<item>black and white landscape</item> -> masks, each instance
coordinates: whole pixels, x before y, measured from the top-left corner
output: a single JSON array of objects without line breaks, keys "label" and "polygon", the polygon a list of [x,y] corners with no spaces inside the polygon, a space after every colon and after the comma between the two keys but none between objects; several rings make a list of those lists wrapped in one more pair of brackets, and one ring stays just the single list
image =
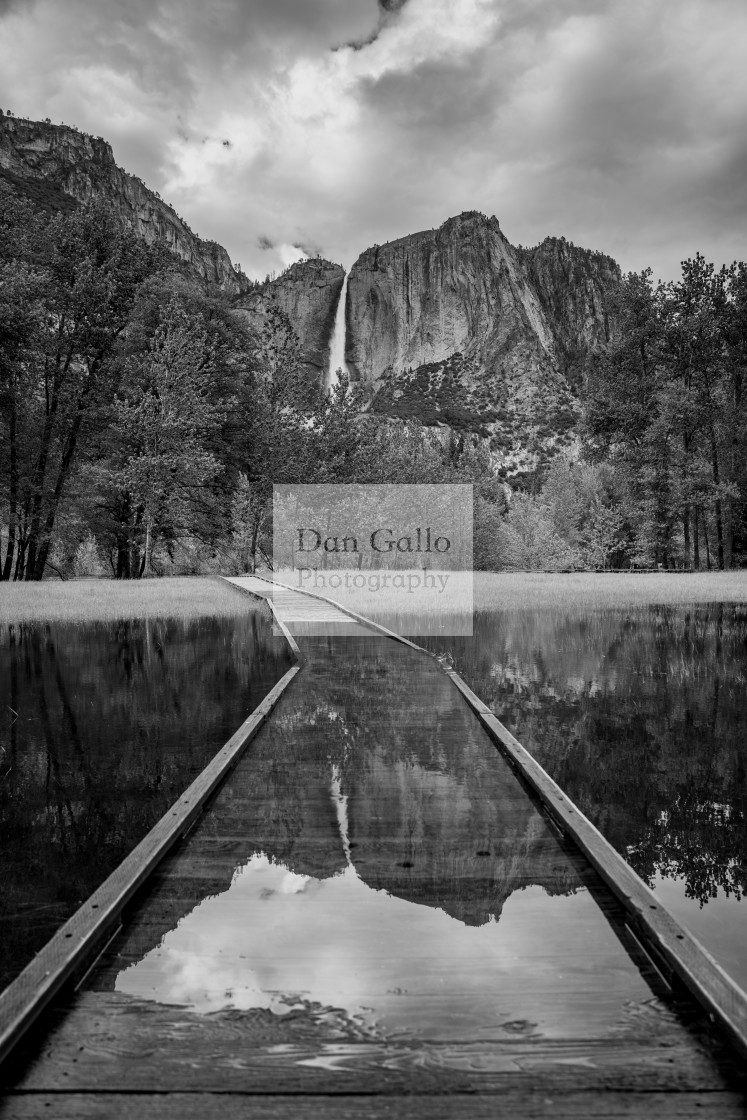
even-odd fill
[{"label": "black and white landscape", "polygon": [[747,890],[747,268],[745,150],[747,8],[731,0],[0,0],[0,1032],[0,1117],[301,1117],[740,1116],[745,1106]]}]

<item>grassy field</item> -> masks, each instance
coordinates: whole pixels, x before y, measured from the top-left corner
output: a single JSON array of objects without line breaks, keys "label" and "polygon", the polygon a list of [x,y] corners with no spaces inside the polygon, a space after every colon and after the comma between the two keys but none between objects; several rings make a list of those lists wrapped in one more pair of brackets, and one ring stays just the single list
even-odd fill
[{"label": "grassy field", "polygon": [[474,609],[519,610],[550,608],[573,611],[653,605],[724,602],[747,602],[747,575],[747,571],[683,573],[584,573],[562,574],[527,573],[474,573]]},{"label": "grassy field", "polygon": [[[151,617],[229,616],[268,608],[216,577],[176,577],[162,580],[130,581],[86,580],[34,583],[0,583],[0,623],[60,621],[88,621]],[[479,610],[512,610],[551,609],[579,611],[649,605],[747,601],[747,571],[702,573],[603,574],[483,573],[474,573],[474,609]]]},{"label": "grassy field", "polygon": [[151,617],[192,618],[202,616],[233,616],[255,610],[269,611],[267,607],[217,577],[177,577],[168,579],[136,581],[81,580],[61,582],[51,580],[40,583],[0,583],[0,623],[63,621],[99,621]]}]

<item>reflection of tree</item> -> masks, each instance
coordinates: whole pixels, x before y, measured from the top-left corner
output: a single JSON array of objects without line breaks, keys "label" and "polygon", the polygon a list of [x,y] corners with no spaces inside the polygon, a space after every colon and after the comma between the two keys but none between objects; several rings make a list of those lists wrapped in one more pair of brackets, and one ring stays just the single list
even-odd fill
[{"label": "reflection of tree", "polygon": [[3,883],[0,918],[4,951],[0,968],[0,985],[12,976],[148,831],[284,671],[287,661],[283,640],[273,638],[261,616],[252,615],[234,620],[206,619],[189,623],[167,620],[137,621],[87,625],[9,626],[0,632],[0,757],[8,760],[0,786],[0,873]]},{"label": "reflection of tree", "polygon": [[[744,814],[734,830],[730,806],[710,803],[699,803],[692,793],[684,798],[678,797],[669,813],[647,830],[639,845],[628,853],[628,857],[639,872],[651,878],[657,873],[667,876],[686,876],[686,895],[700,902],[701,907],[711,898],[716,898],[719,889],[728,896],[734,894],[738,901],[743,896],[747,871],[745,857]],[[736,862],[742,853],[741,864]]]},{"label": "reflection of tree", "polygon": [[476,615],[474,640],[453,641],[458,670],[648,882],[657,874],[684,878],[687,894],[704,904],[720,890],[742,896],[747,885],[747,713],[743,702],[747,609],[737,605],[599,612],[578,618],[551,611]]}]

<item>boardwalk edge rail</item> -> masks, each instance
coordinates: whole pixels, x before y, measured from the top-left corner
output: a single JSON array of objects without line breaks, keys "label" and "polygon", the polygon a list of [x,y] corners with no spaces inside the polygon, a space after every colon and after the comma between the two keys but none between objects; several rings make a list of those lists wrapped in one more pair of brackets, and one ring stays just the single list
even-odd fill
[{"label": "boardwalk edge rail", "polygon": [[655,962],[662,960],[696,1000],[720,1026],[741,1054],[747,1058],[747,995],[721,967],[695,937],[684,928],[623,858],[467,684],[455,670],[443,666],[432,652],[323,595],[260,576],[264,581],[332,604],[358,621],[434,659],[449,677],[502,753],[538,797],[554,821],[575,843],[624,907],[630,928]]},{"label": "boardwalk edge rail", "polygon": [[186,790],[111,874],[40,950],[13,982],[0,993],[0,1065],[5,1061],[27,1031],[67,982],[85,974],[104,946],[117,931],[121,913],[148,877],[176,843],[187,834],[203,811],[208,800],[236,764],[302,666],[303,658],[296,643],[268,600],[268,604],[296,659],[292,665]]}]

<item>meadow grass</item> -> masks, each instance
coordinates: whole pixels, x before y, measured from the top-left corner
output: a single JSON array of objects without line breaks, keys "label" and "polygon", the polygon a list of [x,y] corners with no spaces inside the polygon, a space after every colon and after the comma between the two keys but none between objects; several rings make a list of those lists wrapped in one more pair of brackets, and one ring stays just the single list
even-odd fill
[{"label": "meadow grass", "polygon": [[652,605],[681,605],[703,603],[747,602],[747,570],[725,572],[676,573],[672,572],[650,573],[492,573],[474,572],[474,610],[513,610],[554,609],[575,612]]},{"label": "meadow grass", "polygon": [[[230,616],[268,608],[217,576],[135,581],[90,580],[46,581],[39,583],[0,583],[0,623],[63,621],[99,621],[151,617],[191,618],[210,616]],[[677,605],[724,602],[747,602],[747,571],[728,572],[621,574],[597,573],[474,573],[474,610],[515,610],[554,609],[575,612],[652,605]]]},{"label": "meadow grass", "polygon": [[39,583],[0,582],[0,623],[68,621],[75,622],[161,617],[188,619],[209,616],[234,616],[258,610],[268,612],[267,606],[217,577],[174,577],[166,579],[135,581],[92,580],[46,581]]}]

